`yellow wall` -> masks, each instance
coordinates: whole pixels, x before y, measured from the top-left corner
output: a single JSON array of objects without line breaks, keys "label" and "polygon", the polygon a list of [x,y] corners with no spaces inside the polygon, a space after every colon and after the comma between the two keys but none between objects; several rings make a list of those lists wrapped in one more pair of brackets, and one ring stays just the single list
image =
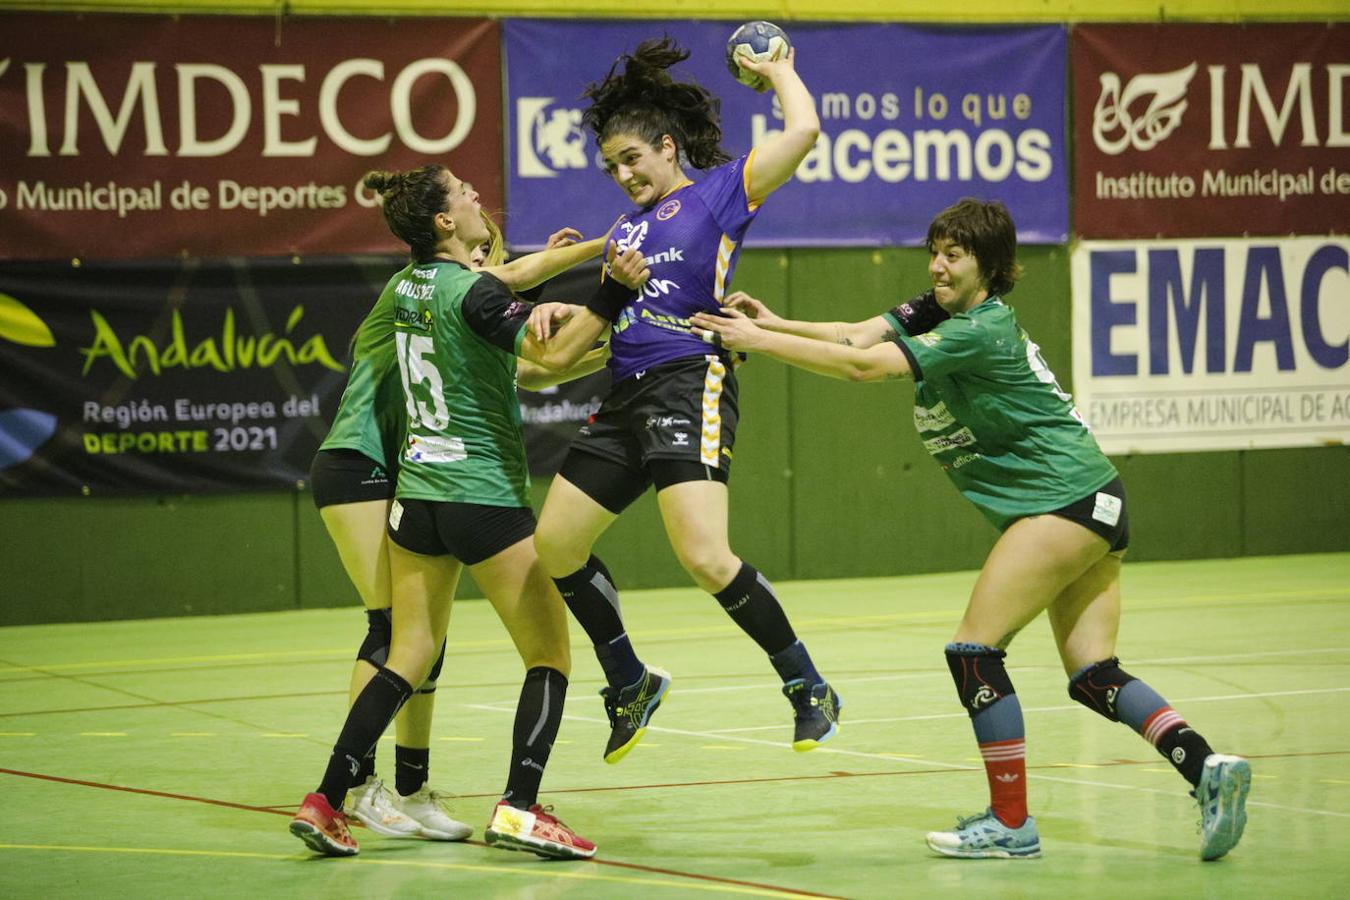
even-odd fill
[{"label": "yellow wall", "polygon": [[508,3],[467,0],[213,0],[0,0],[0,10],[262,14],[318,15],[331,14],[446,16],[545,16],[635,18],[683,18],[803,20],[879,20],[903,22],[993,22],[1237,20],[1350,20],[1350,0],[1114,0],[1108,4],[1097,0],[966,0],[958,4],[887,0],[785,0],[759,3],[716,0],[518,0]]}]

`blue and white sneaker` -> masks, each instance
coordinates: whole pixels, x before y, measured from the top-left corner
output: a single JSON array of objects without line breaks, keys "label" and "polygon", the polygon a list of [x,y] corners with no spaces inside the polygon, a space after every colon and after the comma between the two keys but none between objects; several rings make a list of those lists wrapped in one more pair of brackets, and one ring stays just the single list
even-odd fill
[{"label": "blue and white sneaker", "polygon": [[1041,855],[1039,838],[1034,819],[1030,815],[1018,829],[1006,826],[996,817],[991,809],[986,809],[983,813],[959,820],[956,829],[950,832],[929,832],[925,839],[930,849],[945,856],[960,858],[991,858],[1014,859],[1037,858]]},{"label": "blue and white sneaker", "polygon": [[1249,762],[1241,757],[1214,753],[1205,759],[1200,781],[1194,793],[1200,807],[1201,859],[1207,861],[1220,859],[1238,844],[1246,824],[1245,802],[1250,788],[1251,772]]}]

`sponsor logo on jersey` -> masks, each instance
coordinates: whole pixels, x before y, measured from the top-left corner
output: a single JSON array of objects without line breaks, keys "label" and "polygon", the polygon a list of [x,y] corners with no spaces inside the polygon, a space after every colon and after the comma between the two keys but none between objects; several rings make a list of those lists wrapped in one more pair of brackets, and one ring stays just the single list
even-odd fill
[{"label": "sponsor logo on jersey", "polygon": [[917,336],[913,339],[927,347],[934,347],[942,340],[942,336],[935,332],[930,332]]},{"label": "sponsor logo on jersey", "polygon": [[415,463],[443,463],[460,461],[468,458],[463,439],[459,437],[411,434],[408,438],[404,456],[407,461]]},{"label": "sponsor logo on jersey", "polygon": [[685,432],[674,432],[673,437],[673,445],[679,447],[684,447],[689,446],[688,434]]},{"label": "sponsor logo on jersey", "polygon": [[656,212],[656,218],[661,221],[665,221],[674,217],[681,210],[681,201],[678,199],[672,199],[661,205]]},{"label": "sponsor logo on jersey", "polygon": [[402,307],[395,307],[394,315],[396,324],[426,330],[431,330],[434,317],[430,309],[414,309]]},{"label": "sponsor logo on jersey", "polygon": [[973,434],[968,428],[962,428],[952,433],[928,439],[923,442],[926,450],[932,455],[937,455],[948,450],[972,445],[977,442]]},{"label": "sponsor logo on jersey", "polygon": [[684,259],[681,248],[672,247],[666,251],[663,251],[654,255],[645,257],[645,262],[649,265],[655,265],[659,263],[672,262],[682,262]]},{"label": "sponsor logo on jersey", "polygon": [[943,402],[939,402],[935,407],[929,408],[915,405],[913,416],[918,431],[941,431],[956,423],[954,418]]}]

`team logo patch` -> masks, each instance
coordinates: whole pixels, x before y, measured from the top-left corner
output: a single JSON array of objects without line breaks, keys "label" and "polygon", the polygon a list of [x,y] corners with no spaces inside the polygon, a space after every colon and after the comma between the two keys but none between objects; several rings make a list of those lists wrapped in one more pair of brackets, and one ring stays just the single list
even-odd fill
[{"label": "team logo patch", "polygon": [[661,221],[665,221],[671,219],[678,213],[681,208],[681,202],[677,199],[672,199],[661,206],[656,213],[656,218]]}]

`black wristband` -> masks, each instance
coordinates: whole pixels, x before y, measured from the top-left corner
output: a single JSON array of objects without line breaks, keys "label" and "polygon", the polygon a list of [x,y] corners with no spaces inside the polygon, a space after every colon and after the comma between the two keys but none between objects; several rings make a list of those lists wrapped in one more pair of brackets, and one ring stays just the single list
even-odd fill
[{"label": "black wristband", "polygon": [[934,291],[930,290],[906,302],[898,305],[889,311],[899,322],[909,336],[914,336],[928,332],[951,316],[936,302]]},{"label": "black wristband", "polygon": [[624,285],[611,276],[606,278],[599,286],[594,293],[583,305],[601,317],[612,322],[617,318],[620,312],[635,296],[635,290]]}]

